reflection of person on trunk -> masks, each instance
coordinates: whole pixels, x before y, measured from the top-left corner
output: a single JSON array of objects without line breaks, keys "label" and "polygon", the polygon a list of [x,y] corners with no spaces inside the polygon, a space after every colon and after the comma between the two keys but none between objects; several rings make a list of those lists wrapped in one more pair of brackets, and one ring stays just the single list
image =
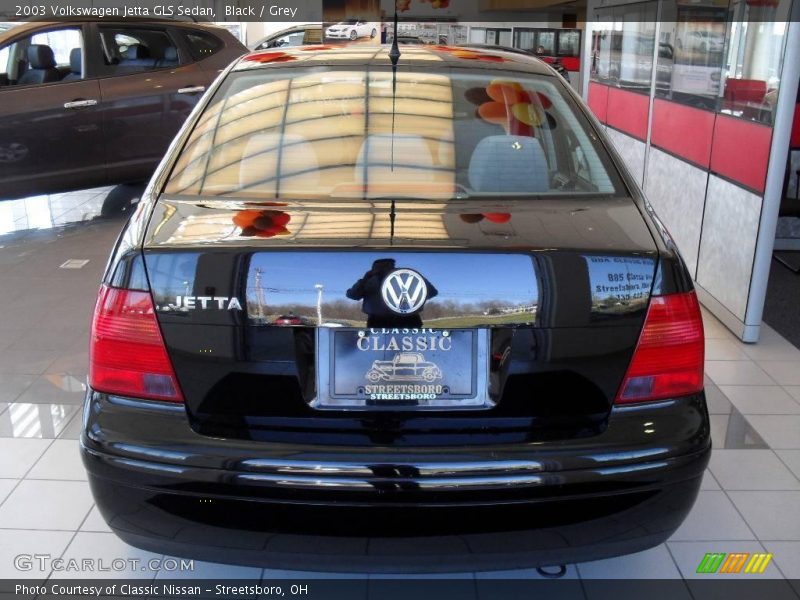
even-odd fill
[{"label": "reflection of person on trunk", "polygon": [[[371,268],[346,292],[347,297],[353,300],[362,300],[362,310],[367,316],[367,327],[422,327],[422,319],[418,311],[412,314],[402,315],[394,312],[385,305],[381,292],[382,283],[389,274],[396,269],[395,260],[390,258],[381,258],[374,261]],[[438,290],[426,279],[427,291],[427,299],[433,298],[438,294]]]}]

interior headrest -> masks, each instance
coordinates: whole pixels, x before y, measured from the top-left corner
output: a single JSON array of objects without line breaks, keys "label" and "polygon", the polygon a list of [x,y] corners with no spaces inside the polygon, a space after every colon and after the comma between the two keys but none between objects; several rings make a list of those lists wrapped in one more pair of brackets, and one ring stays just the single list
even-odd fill
[{"label": "interior headrest", "polygon": [[134,44],[127,48],[124,54],[124,58],[129,59],[140,59],[149,58],[149,52],[147,48],[139,44]]},{"label": "interior headrest", "polygon": [[56,63],[53,51],[50,46],[42,44],[34,44],[28,47],[28,61],[32,69],[48,69],[56,67]]},{"label": "interior headrest", "polygon": [[75,48],[70,51],[70,55],[69,59],[71,72],[80,75],[82,72],[82,59],[81,48]]},{"label": "interior headrest", "polygon": [[468,175],[471,187],[479,192],[536,193],[549,191],[549,176],[547,160],[539,140],[533,137],[512,135],[495,135],[483,138],[477,145],[473,152],[468,171]]},{"label": "interior headrest", "polygon": [[173,46],[167,46],[164,51],[164,60],[172,61],[176,61],[178,58],[177,48]]}]

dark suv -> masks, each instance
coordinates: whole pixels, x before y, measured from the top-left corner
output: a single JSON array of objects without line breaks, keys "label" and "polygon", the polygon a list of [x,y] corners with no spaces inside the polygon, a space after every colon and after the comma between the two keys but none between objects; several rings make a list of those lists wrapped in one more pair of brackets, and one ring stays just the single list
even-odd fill
[{"label": "dark suv", "polygon": [[144,181],[149,178],[169,144],[207,86],[232,61],[247,50],[227,29],[198,23],[134,21],[118,22],[24,23],[0,33],[0,199],[110,184]]}]

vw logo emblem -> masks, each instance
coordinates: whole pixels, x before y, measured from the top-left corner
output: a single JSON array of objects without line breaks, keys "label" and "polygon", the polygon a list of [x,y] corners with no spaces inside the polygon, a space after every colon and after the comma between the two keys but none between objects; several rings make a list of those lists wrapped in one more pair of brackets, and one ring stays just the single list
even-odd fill
[{"label": "vw logo emblem", "polygon": [[390,310],[400,314],[407,314],[414,313],[422,307],[426,300],[428,292],[424,278],[414,270],[408,269],[397,269],[391,273],[384,279],[381,289],[383,301]]}]

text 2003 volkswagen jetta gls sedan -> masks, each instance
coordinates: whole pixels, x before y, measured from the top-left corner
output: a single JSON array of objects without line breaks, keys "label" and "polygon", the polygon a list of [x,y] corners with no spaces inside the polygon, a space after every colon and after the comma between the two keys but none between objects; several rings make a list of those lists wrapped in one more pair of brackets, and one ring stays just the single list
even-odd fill
[{"label": "text 2003 volkswagen jetta gls sedan", "polygon": [[703,387],[703,333],[698,304],[682,259],[582,103],[546,65],[519,55],[444,47],[406,48],[393,70],[387,48],[322,48],[249,54],[230,68],[204,98],[174,143],[113,252],[98,298],[92,330],[90,380],[81,442],[92,489],[103,517],[124,541],[156,552],[214,560],[320,570],[421,570],[558,564],[635,552],[663,542],[680,525],[694,501],[711,448]]}]

